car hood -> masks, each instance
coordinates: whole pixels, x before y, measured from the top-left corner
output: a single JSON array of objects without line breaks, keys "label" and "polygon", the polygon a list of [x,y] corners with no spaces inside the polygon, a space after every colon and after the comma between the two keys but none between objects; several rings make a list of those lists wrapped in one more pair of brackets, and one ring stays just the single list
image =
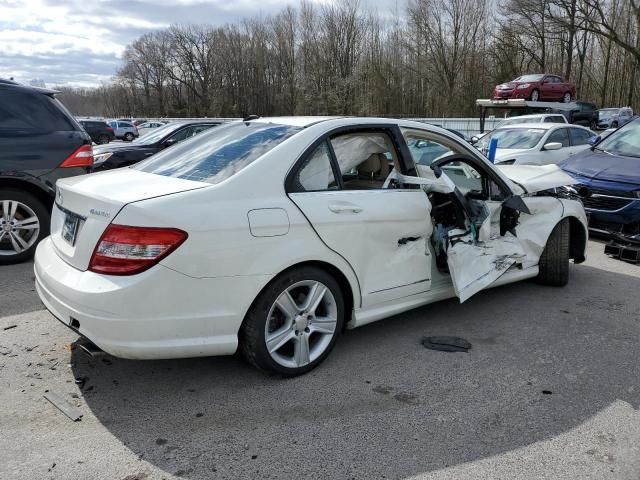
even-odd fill
[{"label": "car hood", "polygon": [[495,157],[497,161],[504,160],[508,160],[514,158],[515,155],[524,153],[529,151],[531,149],[502,149],[498,148],[496,151],[496,155]]},{"label": "car hood", "polygon": [[640,158],[628,157],[620,156],[611,154],[595,149],[576,154],[563,161],[560,165],[562,169],[571,175],[593,179],[636,185],[640,185]]},{"label": "car hood", "polygon": [[502,166],[498,165],[497,168],[508,178],[519,186],[525,189],[527,193],[534,193],[558,187],[580,183],[576,179],[564,172],[556,165],[521,165],[517,166],[513,165],[506,165]]}]

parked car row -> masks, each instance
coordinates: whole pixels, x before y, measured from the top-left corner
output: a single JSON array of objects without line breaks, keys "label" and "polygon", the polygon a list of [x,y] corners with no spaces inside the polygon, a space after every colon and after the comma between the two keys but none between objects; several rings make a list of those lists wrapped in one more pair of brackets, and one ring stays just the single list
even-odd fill
[{"label": "parked car row", "polygon": [[[157,128],[139,140],[124,144],[104,145],[118,136],[117,130],[103,121],[82,119],[77,121],[55,97],[56,91],[18,84],[12,81],[0,80],[0,265],[20,262],[31,258],[38,242],[48,235],[50,230],[50,213],[55,202],[62,206],[64,199],[60,197],[56,200],[56,183],[58,179],[134,164],[150,155],[191,137],[217,124],[210,122],[176,122]],[[122,120],[115,120],[116,126],[132,123]],[[118,135],[126,136],[126,129]],[[92,148],[92,142],[100,144]]]}]

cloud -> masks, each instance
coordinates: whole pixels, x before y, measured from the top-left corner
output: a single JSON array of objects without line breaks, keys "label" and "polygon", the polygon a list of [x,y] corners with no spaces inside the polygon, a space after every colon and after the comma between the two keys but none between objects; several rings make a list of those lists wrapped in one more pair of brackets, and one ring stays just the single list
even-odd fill
[{"label": "cloud", "polygon": [[35,78],[42,79],[48,86],[59,85],[97,85],[113,76],[121,64],[121,58],[126,45],[145,33],[166,28],[172,24],[186,24],[190,23],[220,25],[256,15],[267,15],[277,12],[290,2],[286,0],[149,0],[0,0],[0,77],[13,77],[18,81],[27,83]]}]

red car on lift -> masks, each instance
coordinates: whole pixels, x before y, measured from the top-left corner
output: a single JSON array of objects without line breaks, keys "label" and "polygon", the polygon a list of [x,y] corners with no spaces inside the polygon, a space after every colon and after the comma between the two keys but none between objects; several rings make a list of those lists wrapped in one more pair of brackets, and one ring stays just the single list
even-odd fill
[{"label": "red car on lift", "polygon": [[494,90],[493,95],[493,99],[516,99],[520,98],[532,101],[559,101],[568,103],[575,99],[576,85],[567,81],[562,77],[557,75],[543,74],[528,74],[519,77],[512,81],[497,85]]}]

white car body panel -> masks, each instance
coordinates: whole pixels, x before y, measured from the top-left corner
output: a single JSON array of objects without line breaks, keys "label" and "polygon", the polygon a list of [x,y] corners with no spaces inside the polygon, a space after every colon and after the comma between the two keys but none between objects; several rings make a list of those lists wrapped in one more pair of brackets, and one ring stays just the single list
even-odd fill
[{"label": "white car body panel", "polygon": [[[214,185],[125,169],[58,181],[64,208],[87,218],[72,248],[60,238],[61,210],[54,214],[52,236],[40,244],[34,257],[37,291],[48,309],[64,323],[79,322],[78,331],[109,353],[125,358],[167,358],[227,354],[236,351],[240,325],[254,300],[270,281],[289,268],[307,262],[333,269],[344,277],[346,292],[353,297],[353,312],[347,312],[348,327],[356,327],[431,302],[458,295],[462,302],[478,291],[538,275],[538,259],[554,226],[563,217],[573,216],[587,228],[581,203],[547,196],[527,196],[520,183],[529,193],[570,183],[556,167],[540,169],[495,168],[473,148],[443,129],[411,121],[352,118],[297,118],[257,119],[307,127],[230,177]],[[410,177],[394,173],[400,180],[421,185],[423,189],[352,190],[286,194],[284,180],[300,156],[321,136],[345,125],[397,125],[435,133],[456,141],[461,150],[488,168],[525,202],[533,214],[521,214],[517,242],[507,236],[498,239],[501,202],[486,202],[491,213],[478,233],[493,252],[489,262],[475,262],[476,254],[459,243],[452,248],[451,275],[440,273],[433,260],[431,206],[424,191],[451,191],[451,179],[426,177]],[[186,242],[159,263],[139,275],[116,277],[86,270],[98,239],[110,222],[131,226],[179,228],[189,233]],[[497,262],[507,254],[509,261]]]}]

